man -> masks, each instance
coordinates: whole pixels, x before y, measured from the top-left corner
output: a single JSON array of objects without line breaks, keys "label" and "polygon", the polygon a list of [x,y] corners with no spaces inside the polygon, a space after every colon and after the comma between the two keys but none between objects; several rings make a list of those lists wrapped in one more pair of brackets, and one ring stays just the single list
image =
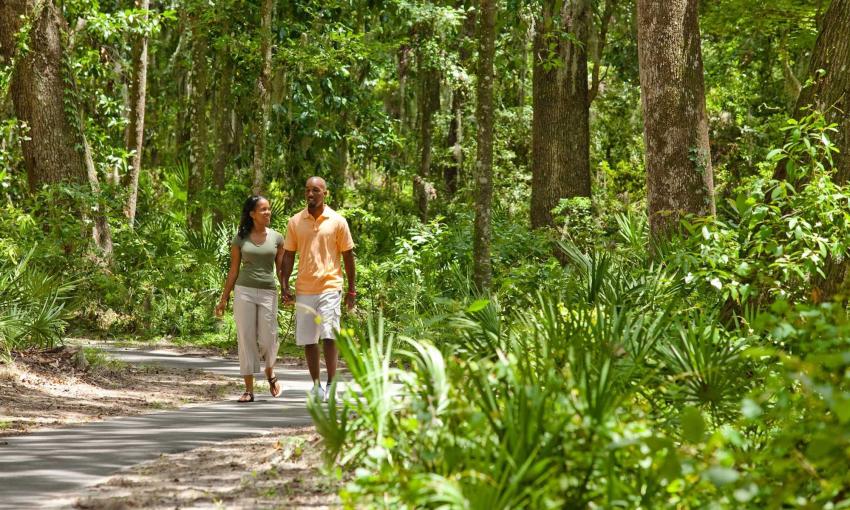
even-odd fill
[{"label": "man", "polygon": [[[299,268],[295,286],[296,344],[304,346],[308,367],[313,383],[312,395],[327,402],[330,391],[330,386],[336,374],[338,352],[334,339],[338,330],[343,296],[348,311],[355,307],[355,265],[353,251],[354,245],[347,221],[324,203],[327,193],[326,182],[320,177],[312,177],[306,181],[306,208],[290,218],[284,243],[284,253],[281,268],[281,298],[284,305],[293,304],[293,298],[289,286],[289,279],[293,269],[296,251],[299,257]],[[327,372],[327,385],[324,390],[320,385],[319,341],[323,344],[324,355]],[[343,258],[347,280],[347,291],[343,294],[343,276],[339,258]]]}]

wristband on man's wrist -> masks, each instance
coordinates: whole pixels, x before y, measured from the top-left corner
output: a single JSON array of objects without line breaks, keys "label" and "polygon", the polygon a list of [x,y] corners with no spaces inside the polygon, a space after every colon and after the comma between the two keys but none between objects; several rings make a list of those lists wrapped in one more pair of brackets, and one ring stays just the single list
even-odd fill
[{"label": "wristband on man's wrist", "polygon": [[348,291],[347,294],[352,296],[356,296],[358,294],[354,291]]}]

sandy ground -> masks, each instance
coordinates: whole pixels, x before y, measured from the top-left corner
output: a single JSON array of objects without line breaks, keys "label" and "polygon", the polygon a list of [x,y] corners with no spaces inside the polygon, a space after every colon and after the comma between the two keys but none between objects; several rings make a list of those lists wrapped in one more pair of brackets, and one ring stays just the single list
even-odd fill
[{"label": "sandy ground", "polygon": [[[51,507],[106,510],[145,508],[159,509],[190,508],[257,509],[338,508],[337,481],[321,472],[321,442],[313,427],[292,429],[273,429],[266,435],[230,441],[175,454],[164,454],[157,459],[119,472],[104,482],[81,492],[70,493],[53,500]],[[200,371],[175,369],[153,366],[132,366],[96,355],[95,363],[86,363],[79,345],[49,351],[16,353],[11,363],[0,361],[0,444],[3,436],[18,435],[39,429],[102,420],[110,417],[132,415],[178,407],[188,403],[218,400],[241,393],[241,381]]]},{"label": "sandy ground", "polygon": [[312,427],[289,429],[273,429],[268,435],[234,440],[181,453],[164,455],[157,459],[119,472],[104,482],[79,493],[58,497],[50,507],[100,510],[197,508],[204,509],[305,509],[338,508],[337,481],[321,472],[321,440]]},{"label": "sandy ground", "polygon": [[224,395],[239,393],[237,381],[223,376],[197,371],[178,370],[152,366],[133,366],[107,359],[101,355],[94,354],[95,364],[82,360],[84,356],[78,347],[65,347],[47,351],[34,351],[14,354],[12,363],[0,363],[0,436],[17,435],[42,428],[90,422],[114,416],[127,416],[158,410],[174,408],[190,403],[220,400]]}]

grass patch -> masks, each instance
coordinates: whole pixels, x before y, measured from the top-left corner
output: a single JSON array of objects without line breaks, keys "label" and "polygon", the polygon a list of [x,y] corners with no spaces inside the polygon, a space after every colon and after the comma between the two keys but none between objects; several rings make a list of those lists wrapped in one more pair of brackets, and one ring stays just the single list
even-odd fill
[{"label": "grass patch", "polygon": [[235,352],[237,348],[235,333],[231,335],[226,332],[210,332],[199,335],[185,336],[171,338],[170,341],[173,345],[181,347],[194,347],[215,350],[225,353]]},{"label": "grass patch", "polygon": [[[179,347],[195,347],[205,349],[210,349],[219,351],[223,354],[236,354],[237,348],[236,336],[229,336],[221,333],[213,332],[201,335],[184,337],[178,337],[171,339],[172,344]],[[303,347],[297,346],[292,338],[279,342],[278,357],[303,357]]]},{"label": "grass patch", "polygon": [[93,347],[83,347],[83,353],[88,364],[92,370],[103,370],[113,372],[117,372],[121,371],[127,367],[127,363],[109,356],[106,352],[101,349]]}]

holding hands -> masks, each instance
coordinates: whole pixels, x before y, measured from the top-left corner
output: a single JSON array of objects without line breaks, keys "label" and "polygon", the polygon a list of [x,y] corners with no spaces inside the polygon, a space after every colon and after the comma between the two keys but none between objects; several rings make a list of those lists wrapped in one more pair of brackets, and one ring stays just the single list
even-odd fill
[{"label": "holding hands", "polygon": [[281,301],[284,306],[289,306],[294,304],[294,297],[288,288],[281,288]]}]

